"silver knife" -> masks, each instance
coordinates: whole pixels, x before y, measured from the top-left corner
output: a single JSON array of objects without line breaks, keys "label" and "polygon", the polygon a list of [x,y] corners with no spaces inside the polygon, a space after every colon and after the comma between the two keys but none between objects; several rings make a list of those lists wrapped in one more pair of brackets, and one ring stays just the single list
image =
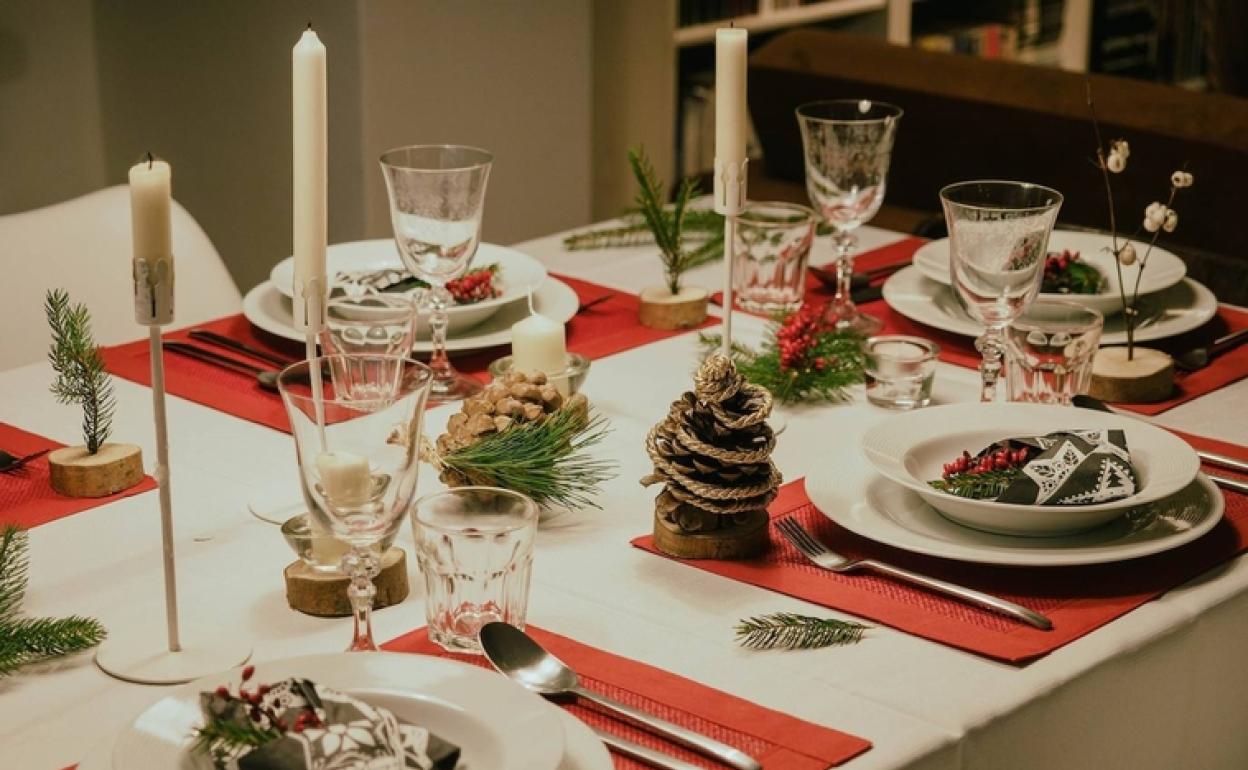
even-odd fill
[{"label": "silver knife", "polygon": [[624,756],[632,758],[662,770],[703,770],[700,767],[658,751],[618,737],[597,728],[593,728],[593,733],[610,749]]},{"label": "silver knife", "polygon": [[1238,492],[1242,494],[1248,494],[1248,483],[1214,474],[1207,474],[1208,478],[1217,485],[1230,490]]}]

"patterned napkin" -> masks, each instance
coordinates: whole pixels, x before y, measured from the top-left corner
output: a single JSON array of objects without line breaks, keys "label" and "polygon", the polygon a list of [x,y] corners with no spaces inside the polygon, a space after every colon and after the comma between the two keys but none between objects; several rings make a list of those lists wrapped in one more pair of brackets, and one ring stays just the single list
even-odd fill
[{"label": "patterned napkin", "polygon": [[453,770],[461,750],[432,734],[426,729],[401,722],[387,709],[372,706],[335,690],[300,679],[288,679],[274,685],[261,696],[258,705],[249,707],[237,699],[228,700],[213,692],[201,694],[201,707],[207,716],[236,725],[241,729],[270,728],[270,714],[288,725],[302,724],[300,717],[313,712],[318,719],[312,725],[286,731],[279,737],[251,750],[241,749],[231,754],[223,764],[229,770],[368,770]]}]

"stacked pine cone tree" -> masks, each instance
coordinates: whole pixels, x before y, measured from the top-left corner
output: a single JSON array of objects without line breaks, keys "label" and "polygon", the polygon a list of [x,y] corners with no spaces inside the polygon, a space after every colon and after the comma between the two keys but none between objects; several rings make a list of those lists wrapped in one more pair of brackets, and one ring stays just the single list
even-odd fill
[{"label": "stacked pine cone tree", "polygon": [[647,438],[647,449],[655,471],[641,480],[643,485],[665,484],[656,501],[655,545],[675,556],[730,558],[756,554],[767,546],[767,505],[774,499],[782,479],[771,459],[776,437],[766,421],[773,405],[770,391],[747,382],[728,357],[715,353],[705,361],[695,376],[695,389],[673,402],[665,419],[652,429]]}]

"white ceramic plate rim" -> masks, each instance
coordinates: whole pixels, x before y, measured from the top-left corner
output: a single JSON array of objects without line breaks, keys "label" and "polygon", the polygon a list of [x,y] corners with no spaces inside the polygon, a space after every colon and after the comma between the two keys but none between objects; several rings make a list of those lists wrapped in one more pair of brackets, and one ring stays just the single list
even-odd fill
[{"label": "white ceramic plate rim", "polygon": [[[504,764],[496,770],[530,770],[534,768],[556,768],[564,754],[565,737],[558,711],[540,697],[498,675],[472,665],[433,656],[404,653],[375,652],[311,655],[256,663],[256,681],[276,681],[296,675],[345,691],[372,691],[419,696],[445,704],[489,725],[501,744]],[[116,738],[113,748],[114,767],[155,766],[152,751],[165,748],[176,752],[181,761],[192,742],[191,731],[200,718],[198,695],[228,681],[238,681],[238,669],[208,676],[172,690],[137,716]],[[166,734],[154,734],[140,727],[147,721]],[[175,749],[168,736],[174,732],[181,737]],[[136,765],[136,750],[142,758]]]},{"label": "white ceramic plate rim", "polygon": [[[494,264],[502,265],[504,292],[502,296],[468,305],[450,307],[448,313],[473,309],[480,311],[492,307],[500,307],[525,296],[530,287],[540,286],[548,274],[545,265],[527,254],[505,246],[481,242],[472,262],[472,269]],[[377,270],[392,268],[406,271],[393,239],[371,239],[329,245],[326,254],[327,274],[331,277],[338,272],[348,270]],[[294,268],[292,255],[280,261],[271,270],[269,279],[285,297],[291,298]],[[513,271],[529,273],[530,280],[517,281],[508,279],[509,265]]]},{"label": "white ceramic plate rim", "polygon": [[[1126,430],[1128,451],[1149,453],[1154,470],[1144,477],[1142,487],[1136,494],[1121,500],[1097,504],[1061,506],[1060,510],[1072,514],[1133,508],[1170,496],[1189,485],[1199,472],[1200,460],[1194,449],[1173,433],[1139,419],[1117,414],[1065,406],[1019,403],[959,403],[894,414],[867,430],[860,442],[862,453],[878,473],[928,499],[939,500],[944,493],[933,490],[924,479],[917,478],[905,466],[906,457],[913,446],[939,436],[947,438],[963,434],[1000,433],[1000,439],[1021,434],[1037,434],[1068,428],[1111,428]],[[1041,507],[950,497],[957,504],[1022,515],[1038,512]],[[973,452],[981,448],[966,443],[965,448]]]},{"label": "white ceramic plate rim", "polygon": [[[1048,252],[1067,250],[1079,252],[1083,259],[1101,268],[1115,288],[1110,294],[1116,299],[1116,271],[1112,271],[1112,256],[1100,249],[1108,245],[1109,235],[1080,231],[1055,229],[1050,236]],[[1149,294],[1166,289],[1182,280],[1186,275],[1186,264],[1178,257],[1160,246],[1153,246],[1147,268],[1140,277],[1140,295]],[[945,285],[951,285],[949,266],[949,239],[945,237],[926,242],[914,254],[913,261],[926,277]],[[1124,280],[1131,286],[1139,269],[1137,264],[1124,269]],[[1143,256],[1149,248],[1147,243],[1131,240],[1139,255]],[[1079,299],[1080,295],[1042,294],[1046,298]]]},{"label": "white ceramic plate rim", "polygon": [[[935,301],[942,298],[956,306],[951,288],[928,278],[916,267],[911,266],[902,269],[890,276],[883,286],[883,297],[889,307],[911,320],[932,328],[974,338],[983,332],[983,327],[964,314],[953,316],[943,310]],[[1137,328],[1136,342],[1144,342],[1172,337],[1201,327],[1216,314],[1218,305],[1216,297],[1206,287],[1190,278],[1184,278],[1180,283],[1151,297],[1153,301],[1162,302],[1173,293],[1186,292],[1195,297],[1187,307],[1168,307],[1161,319]],[[1102,334],[1101,345],[1117,345],[1126,343],[1125,330],[1111,328],[1120,323],[1116,317],[1105,321],[1110,328]]]},{"label": "white ceramic plate rim", "polygon": [[[243,299],[243,313],[250,323],[267,332],[286,339],[303,342],[303,333],[294,328],[287,300],[270,281],[265,281],[250,290]],[[468,351],[509,344],[511,340],[511,325],[527,313],[527,306],[519,303],[501,309],[484,321],[460,334],[448,335],[447,350],[453,352]],[[548,277],[534,294],[534,303],[538,312],[564,324],[574,316],[579,305],[579,299],[572,288],[556,278]],[[413,351],[420,353],[431,352],[431,341],[419,338],[413,346]]]},{"label": "white ceramic plate rim", "polygon": [[[887,513],[876,510],[869,502],[871,484],[890,485],[905,495],[918,496],[881,476],[873,475],[863,488],[855,491],[857,503],[845,503],[846,490],[828,475],[810,476],[805,479],[807,493],[816,508],[839,526],[869,540],[909,552],[964,562],[1004,566],[1037,567],[1077,566],[1125,561],[1174,549],[1197,539],[1217,525],[1224,513],[1224,500],[1215,485],[1201,473],[1196,479],[1212,504],[1205,516],[1190,529],[1144,540],[1117,542],[1110,540],[1101,543],[1061,547],[1059,543],[1069,538],[1041,538],[992,534],[963,526],[945,518],[921,500],[913,501],[926,509],[923,514],[954,539],[948,540],[909,528]],[[1071,540],[1087,540],[1111,531],[1108,525],[1070,536]]]}]

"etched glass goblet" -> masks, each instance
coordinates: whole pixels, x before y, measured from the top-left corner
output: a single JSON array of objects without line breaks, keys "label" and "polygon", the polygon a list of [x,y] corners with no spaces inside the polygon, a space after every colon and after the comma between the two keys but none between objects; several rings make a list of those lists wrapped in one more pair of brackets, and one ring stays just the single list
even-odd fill
[{"label": "etched glass goblet", "polygon": [[1048,240],[1063,199],[1060,193],[1050,188],[1025,182],[982,180],[956,183],[941,189],[940,196],[950,238],[950,270],[955,291],[972,318],[984,325],[985,330],[976,341],[976,347],[981,353],[981,402],[995,401],[1005,345],[1003,330],[1036,299],[1041,284]]},{"label": "etched glass goblet", "polygon": [[879,319],[860,313],[853,302],[850,289],[853,270],[852,252],[857,240],[852,232],[875,216],[883,202],[895,133],[903,111],[896,106],[878,101],[845,99],[815,102],[798,106],[796,113],[802,137],[807,191],[811,203],[822,219],[834,230],[833,239],[836,251],[837,288],[825,314],[825,320],[839,329],[851,329],[868,336],[879,331],[883,324]]},{"label": "etched glass goblet", "polygon": [[429,314],[432,346],[430,364],[435,376],[430,398],[435,403],[459,400],[478,392],[483,386],[480,382],[455,370],[446,353],[447,312],[453,300],[445,284],[465,274],[479,245],[485,195],[493,156],[484,150],[459,145],[414,145],[390,150],[381,155],[380,163],[388,191],[394,235],[402,261],[411,272],[431,286],[423,295],[423,308]]},{"label": "etched glass goblet", "polygon": [[[372,580],[379,572],[380,560],[374,546],[394,535],[414,497],[417,486],[421,425],[434,376],[429,366],[398,356],[359,355],[332,355],[292,364],[279,374],[278,385],[290,421],[299,466],[301,487],[313,525],[351,546],[342,560],[342,571],[350,577],[348,592],[354,613],[354,635],[348,651],[377,650],[371,627],[371,612],[376,590]],[[314,398],[308,372],[331,372],[332,381],[324,383],[322,399]]]}]

